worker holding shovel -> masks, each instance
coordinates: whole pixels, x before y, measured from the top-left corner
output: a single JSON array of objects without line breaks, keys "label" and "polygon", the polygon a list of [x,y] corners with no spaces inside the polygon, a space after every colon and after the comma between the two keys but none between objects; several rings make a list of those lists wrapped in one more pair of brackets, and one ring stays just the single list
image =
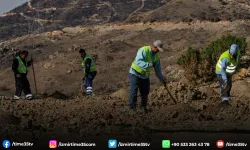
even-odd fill
[{"label": "worker holding shovel", "polygon": [[96,66],[95,62],[91,56],[86,53],[85,49],[80,49],[79,52],[80,56],[82,59],[82,67],[84,75],[83,79],[83,83],[85,80],[85,84],[86,94],[88,96],[92,96],[93,94],[93,88],[92,90],[93,81],[97,74]]},{"label": "worker holding shovel", "polygon": [[221,91],[221,101],[222,103],[226,103],[228,104],[231,99],[230,93],[232,86],[232,76],[235,72],[238,65],[240,54],[240,52],[237,45],[236,44],[232,44],[229,50],[226,50],[220,57],[216,65],[216,70],[217,78],[220,83]]},{"label": "worker holding shovel", "polygon": [[150,72],[153,68],[155,71],[156,75],[162,83],[166,83],[165,77],[162,74],[160,60],[158,53],[160,50],[160,52],[164,51],[163,49],[163,45],[162,41],[158,40],[151,44],[153,45],[141,47],[138,51],[135,59],[133,62],[129,71],[130,81],[130,87],[129,106],[129,110],[133,112],[137,111],[136,110],[137,95],[138,89],[139,89],[141,96],[141,105],[140,110],[144,113],[148,112],[147,111],[147,106],[148,96],[150,89],[150,82],[149,78]]},{"label": "worker holding shovel", "polygon": [[16,84],[16,90],[15,94],[13,98],[15,100],[19,100],[21,96],[22,92],[24,92],[26,99],[30,100],[34,98],[33,97],[31,91],[29,82],[27,78],[27,75],[28,71],[27,67],[31,66],[33,62],[33,59],[29,60],[31,61],[26,61],[26,60],[28,56],[28,51],[21,51],[15,59],[13,60],[12,69],[13,70]]}]

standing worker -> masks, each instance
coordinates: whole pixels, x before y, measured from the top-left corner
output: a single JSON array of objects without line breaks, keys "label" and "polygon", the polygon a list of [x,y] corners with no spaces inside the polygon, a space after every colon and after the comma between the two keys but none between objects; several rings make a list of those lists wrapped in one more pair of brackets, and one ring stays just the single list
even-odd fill
[{"label": "standing worker", "polygon": [[229,100],[231,100],[230,92],[232,87],[232,76],[235,72],[238,64],[239,63],[240,51],[238,48],[239,47],[235,44],[232,44],[229,50],[225,51],[220,57],[216,65],[216,70],[217,78],[220,84],[221,90],[221,97],[222,103],[229,103]]},{"label": "standing worker", "polygon": [[95,63],[93,59],[90,55],[86,54],[86,51],[84,49],[80,49],[79,51],[80,55],[83,60],[82,61],[82,67],[84,74],[85,84],[86,94],[87,96],[91,96],[93,92],[92,84],[95,77],[97,73],[96,68],[96,67]]},{"label": "standing worker", "polygon": [[27,78],[28,69],[26,68],[28,67],[33,63],[33,59],[29,60],[31,61],[26,61],[26,60],[28,56],[28,51],[23,51],[19,53],[17,57],[13,60],[12,69],[14,73],[16,85],[16,92],[13,99],[15,100],[19,100],[23,90],[24,93],[26,98],[26,99],[30,100],[34,98],[33,97],[31,91],[29,82]]},{"label": "standing worker", "polygon": [[141,47],[138,51],[135,59],[131,66],[130,71],[129,69],[130,83],[130,90],[129,103],[129,107],[130,111],[135,112],[136,110],[137,95],[138,89],[139,89],[141,96],[141,103],[140,110],[144,113],[148,112],[147,111],[147,105],[148,97],[150,89],[150,81],[149,79],[150,71],[154,68],[156,75],[159,79],[159,80],[165,84],[166,82],[164,77],[162,74],[160,60],[158,53],[160,51],[164,51],[163,49],[163,45],[162,41],[158,40],[157,39],[151,46],[147,46]]}]

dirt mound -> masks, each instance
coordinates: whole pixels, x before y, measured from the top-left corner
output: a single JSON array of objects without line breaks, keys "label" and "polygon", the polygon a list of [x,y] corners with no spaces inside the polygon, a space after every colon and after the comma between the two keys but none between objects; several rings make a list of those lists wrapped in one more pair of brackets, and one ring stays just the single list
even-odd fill
[{"label": "dirt mound", "polygon": [[16,125],[20,123],[20,119],[12,115],[12,114],[2,110],[0,110],[0,119],[1,125],[0,123],[1,126],[5,126],[9,124],[15,124]]},{"label": "dirt mound", "polygon": [[231,94],[232,96],[243,97],[250,98],[250,89],[249,84],[248,82],[243,80],[239,80],[239,81],[234,82],[232,87]]},{"label": "dirt mound", "polygon": [[47,97],[58,99],[63,99],[64,100],[69,98],[69,97],[62,93],[58,91],[56,91],[53,93],[48,95]]},{"label": "dirt mound", "polygon": [[[182,83],[176,82],[168,85],[168,88],[175,99],[180,103],[186,103],[190,102],[194,100],[199,100],[207,98],[205,97],[207,96],[196,88],[189,85]],[[149,96],[152,101],[155,102],[159,103],[158,105],[164,104],[168,105],[169,100],[171,105],[173,103],[167,91],[164,86],[161,87],[151,92]],[[150,105],[154,105],[154,102],[153,104]]]},{"label": "dirt mound", "polygon": [[199,90],[200,91],[206,95],[208,97],[214,97],[219,96],[219,92],[218,94],[213,88],[209,87],[200,87]]},{"label": "dirt mound", "polygon": [[249,69],[243,68],[241,69],[240,69],[238,73],[233,76],[233,81],[241,80],[250,76],[250,67]]},{"label": "dirt mound", "polygon": [[128,89],[121,89],[115,92],[110,95],[112,98],[124,99],[128,99],[129,98],[129,94]]}]

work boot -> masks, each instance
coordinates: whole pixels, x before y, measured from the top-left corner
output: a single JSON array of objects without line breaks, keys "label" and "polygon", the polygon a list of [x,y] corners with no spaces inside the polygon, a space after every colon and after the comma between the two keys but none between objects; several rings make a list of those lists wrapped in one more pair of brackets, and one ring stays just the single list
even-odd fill
[{"label": "work boot", "polygon": [[125,113],[127,113],[131,115],[134,115],[136,112],[136,108],[134,107],[125,107],[124,111],[125,109]]},{"label": "work boot", "polygon": [[26,97],[27,100],[32,100],[33,98],[32,94],[27,94]]},{"label": "work boot", "polygon": [[141,107],[140,110],[140,112],[144,114],[148,113],[148,109],[145,107]]},{"label": "work boot", "polygon": [[96,95],[93,93],[89,93],[91,94],[87,94],[86,96],[93,97]]},{"label": "work boot", "polygon": [[230,100],[229,97],[222,97],[222,102],[225,101],[229,101]]},{"label": "work boot", "polygon": [[20,97],[15,95],[14,94],[13,100],[20,100]]},{"label": "work boot", "polygon": [[230,105],[230,101],[228,97],[223,97],[222,99],[222,103],[221,101],[220,106],[229,106]]},{"label": "work boot", "polygon": [[28,97],[27,100],[33,100],[33,97]]}]

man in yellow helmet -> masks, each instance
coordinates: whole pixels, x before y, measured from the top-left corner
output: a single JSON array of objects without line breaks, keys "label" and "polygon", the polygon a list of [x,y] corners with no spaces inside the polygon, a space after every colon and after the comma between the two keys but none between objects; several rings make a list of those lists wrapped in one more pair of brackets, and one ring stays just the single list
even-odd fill
[{"label": "man in yellow helmet", "polygon": [[19,100],[22,93],[22,90],[26,96],[26,99],[31,100],[33,97],[31,91],[29,82],[27,78],[28,69],[26,68],[29,67],[33,62],[33,60],[27,61],[26,60],[28,56],[28,51],[21,51],[17,57],[13,60],[12,69],[14,73],[16,84],[16,91],[13,99],[15,100]]},{"label": "man in yellow helmet", "polygon": [[217,78],[220,84],[221,90],[221,97],[222,103],[226,103],[228,104],[231,99],[230,93],[232,86],[232,76],[236,71],[236,69],[239,63],[240,51],[238,48],[239,47],[235,44],[232,44],[229,50],[225,51],[220,57],[216,65],[216,70]]},{"label": "man in yellow helmet", "polygon": [[150,81],[149,79],[150,71],[154,69],[157,77],[164,83],[166,83],[164,76],[162,74],[160,60],[158,53],[160,51],[164,51],[163,49],[163,45],[162,41],[158,40],[151,45],[152,46],[147,46],[141,47],[138,51],[135,59],[131,66],[130,71],[129,69],[130,81],[130,88],[129,105],[129,109],[133,111],[134,113],[136,109],[137,95],[138,89],[139,89],[141,96],[141,105],[140,107],[142,112],[145,113],[147,112],[147,106],[148,96],[150,89]]},{"label": "man in yellow helmet", "polygon": [[90,55],[86,54],[86,51],[84,49],[80,49],[79,51],[80,55],[83,60],[82,61],[82,67],[84,74],[85,80],[85,84],[86,94],[87,96],[91,96],[93,93],[93,89],[92,87],[93,81],[97,73],[96,68],[96,67],[95,63],[93,59]]}]

